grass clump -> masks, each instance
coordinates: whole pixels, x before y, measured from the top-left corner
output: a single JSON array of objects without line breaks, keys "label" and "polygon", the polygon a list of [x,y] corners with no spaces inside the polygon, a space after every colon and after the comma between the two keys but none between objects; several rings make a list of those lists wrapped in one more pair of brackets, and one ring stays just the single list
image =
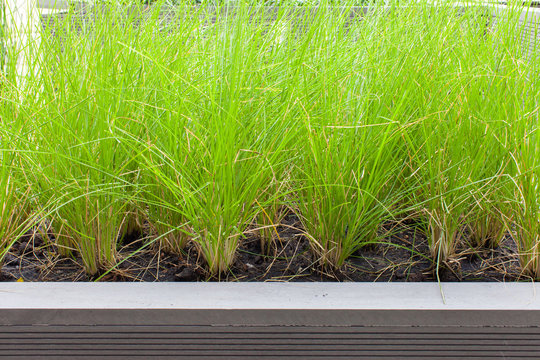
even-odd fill
[{"label": "grass clump", "polygon": [[325,267],[339,269],[354,252],[381,239],[385,222],[409,217],[421,222],[429,242],[431,257],[441,263],[448,261],[463,247],[496,247],[509,229],[517,241],[525,270],[538,275],[538,177],[537,60],[514,41],[518,12],[510,8],[494,30],[486,27],[486,7],[482,5],[440,3],[436,8],[424,1],[403,6],[374,4],[351,20],[353,2],[334,7],[331,2],[269,9],[240,0],[235,7],[182,3],[173,8],[150,7],[127,11],[117,4],[101,7],[85,19],[73,13],[46,28],[40,42],[29,48],[42,71],[26,74],[24,92],[7,80],[6,105],[1,108],[0,118],[7,119],[15,108],[18,115],[1,129],[8,136],[25,140],[3,145],[1,182],[5,191],[6,216],[2,215],[3,239],[12,239],[19,225],[17,205],[32,195],[37,208],[52,220],[56,242],[65,255],[80,256],[91,275],[116,265],[119,260],[117,250],[127,234],[149,228],[159,248],[181,255],[190,242],[199,250],[211,276],[220,276],[234,265],[237,250],[243,238],[257,233],[265,254],[276,248],[277,230],[287,208],[297,213],[316,260]]},{"label": "grass clump", "polygon": [[0,265],[12,244],[20,238],[32,225],[32,218],[31,189],[25,177],[24,169],[27,165],[25,155],[21,150],[21,134],[17,132],[13,132],[7,122],[0,120]]}]

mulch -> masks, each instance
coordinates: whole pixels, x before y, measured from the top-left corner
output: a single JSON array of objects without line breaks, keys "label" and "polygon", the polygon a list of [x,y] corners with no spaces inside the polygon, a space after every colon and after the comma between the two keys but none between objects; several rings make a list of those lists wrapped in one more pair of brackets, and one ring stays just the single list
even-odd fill
[{"label": "mulch", "polygon": [[29,233],[14,244],[5,258],[0,274],[0,281],[70,281],[145,281],[149,282],[160,281],[295,281],[318,282],[378,282],[489,281],[526,281],[531,279],[521,273],[515,241],[507,234],[498,248],[492,249],[472,249],[464,246],[451,261],[437,265],[428,257],[429,251],[426,237],[419,226],[413,223],[388,223],[383,228],[388,234],[381,243],[364,247],[351,256],[343,267],[336,271],[329,271],[320,266],[310,252],[309,242],[302,233],[300,221],[292,214],[286,217],[282,226],[278,227],[279,239],[275,248],[268,255],[261,250],[260,240],[254,235],[242,239],[235,262],[229,272],[217,278],[210,278],[206,271],[194,245],[188,245],[184,254],[178,255],[165,252],[141,234],[133,234],[124,239],[119,250],[119,265],[92,278],[84,272],[81,259],[75,256],[70,258],[60,256],[53,242],[45,239],[38,233]]}]

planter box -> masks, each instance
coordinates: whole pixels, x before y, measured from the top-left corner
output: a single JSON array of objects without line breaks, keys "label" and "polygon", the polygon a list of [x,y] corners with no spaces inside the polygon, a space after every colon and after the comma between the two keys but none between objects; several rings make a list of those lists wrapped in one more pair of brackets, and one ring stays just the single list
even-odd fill
[{"label": "planter box", "polygon": [[[287,359],[378,359],[428,358],[467,359],[540,359],[540,301],[537,297],[538,285],[525,283],[444,283],[391,283],[186,283],[1,283],[0,288],[0,353],[1,357],[26,359],[53,358],[99,359],[109,357],[119,358],[232,359],[257,357]],[[536,32],[528,32],[529,36],[536,41]],[[494,18],[502,8],[493,8]],[[364,13],[364,7],[350,17]]]},{"label": "planter box", "polygon": [[116,359],[146,358],[205,359],[277,358],[282,359],[402,359],[406,358],[493,359],[540,359],[540,286],[528,283],[442,283],[370,283],[74,283],[2,283],[0,287],[0,353],[2,357],[32,359],[47,358],[99,359],[112,357]]}]

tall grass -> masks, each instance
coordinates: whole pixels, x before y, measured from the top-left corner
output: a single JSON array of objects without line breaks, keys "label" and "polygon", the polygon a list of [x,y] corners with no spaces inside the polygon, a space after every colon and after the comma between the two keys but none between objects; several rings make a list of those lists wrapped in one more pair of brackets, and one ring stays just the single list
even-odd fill
[{"label": "tall grass", "polygon": [[34,81],[39,82],[40,96],[25,96],[22,105],[32,109],[31,118],[20,119],[31,124],[32,136],[39,141],[34,142],[37,175],[36,180],[40,187],[41,204],[52,217],[52,225],[56,233],[56,242],[66,255],[75,250],[81,255],[87,271],[92,274],[116,264],[118,242],[130,220],[132,202],[138,190],[135,184],[137,168],[130,153],[126,151],[121,139],[123,130],[135,123],[129,120],[138,117],[140,106],[132,101],[140,96],[139,87],[144,80],[137,57],[123,52],[124,48],[118,41],[120,36],[134,40],[140,30],[120,28],[116,23],[129,20],[112,14],[114,18],[96,17],[91,27],[77,19],[68,17],[56,36],[43,37],[41,50],[43,57],[42,72]]},{"label": "tall grass", "polygon": [[24,146],[24,141],[21,137],[16,125],[9,121],[4,121],[0,120],[0,264],[2,262],[11,245],[28,230],[31,224],[32,214],[32,208],[31,199],[32,195],[30,186],[26,178],[25,169],[27,165],[25,154],[23,150]]},{"label": "tall grass", "polygon": [[[275,172],[285,167],[284,154],[291,154],[290,149],[285,148],[295,131],[294,123],[288,128],[290,120],[286,118],[280,123],[280,106],[276,101],[268,102],[268,96],[274,97],[283,90],[282,75],[269,74],[272,47],[276,43],[263,37],[265,18],[265,12],[251,13],[244,7],[233,16],[226,13],[213,24],[193,23],[192,31],[181,32],[190,36],[174,42],[185,48],[170,48],[161,69],[168,77],[164,84],[179,105],[170,115],[161,116],[155,119],[156,126],[150,136],[157,141],[150,146],[144,156],[152,176],[159,180],[156,185],[168,193],[163,201],[170,212],[178,215],[177,226],[184,222],[189,223],[189,235],[200,250],[212,274],[219,274],[229,269],[233,262],[239,241],[255,216],[262,208],[267,209],[267,200],[275,198],[275,194],[266,195],[281,177]],[[155,61],[157,55],[143,50],[139,56]]]},{"label": "tall grass", "polygon": [[[521,41],[516,39],[516,34],[520,34],[523,30],[521,26],[516,25],[516,19],[519,15],[515,13],[509,13],[501,18],[501,32],[498,36],[500,51],[496,59],[501,75],[493,85],[506,95],[515,93],[522,95],[518,98],[510,98],[500,106],[508,121],[507,127],[509,149],[512,167],[510,173],[514,182],[510,212],[513,223],[510,229],[516,241],[523,270],[527,275],[537,278],[540,276],[540,254],[539,250],[540,236],[540,207],[539,178],[540,164],[537,159],[540,152],[538,132],[539,122],[538,105],[539,87],[538,76],[539,66],[538,62],[539,48],[537,42]],[[538,22],[532,24],[532,31],[538,34]]]},{"label": "tall grass", "polygon": [[17,197],[31,190],[36,208],[52,220],[56,243],[65,255],[81,256],[90,275],[115,265],[119,259],[117,250],[126,234],[147,226],[161,249],[181,255],[188,242],[196,245],[212,276],[219,276],[233,266],[238,247],[246,236],[259,236],[262,250],[268,252],[276,245],[277,231],[286,208],[297,213],[315,258],[325,267],[340,268],[351,254],[385,237],[382,224],[412,216],[424,226],[432,257],[440,263],[450,260],[463,247],[496,246],[510,229],[518,245],[525,271],[538,275],[537,121],[538,83],[536,79],[538,57],[526,55],[515,41],[518,9],[509,9],[491,32],[485,6],[417,3],[406,6],[372,5],[365,14],[348,3],[340,7],[284,4],[271,10],[241,1],[234,7],[179,4],[164,17],[159,4],[148,9],[105,5],[85,19],[74,13],[45,29],[40,43],[31,48],[42,68],[40,74],[29,73],[24,93],[16,95],[15,81],[5,81],[7,105],[0,108],[0,117],[12,122],[1,130],[12,135],[14,127],[25,141],[17,142],[6,153],[6,164],[26,159],[20,172],[10,165],[3,166],[0,181],[17,177]]}]

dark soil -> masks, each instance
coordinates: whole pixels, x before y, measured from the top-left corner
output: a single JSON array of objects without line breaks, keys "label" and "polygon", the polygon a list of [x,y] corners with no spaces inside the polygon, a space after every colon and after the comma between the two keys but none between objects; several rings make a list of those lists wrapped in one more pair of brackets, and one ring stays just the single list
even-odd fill
[{"label": "dark soil", "polygon": [[[321,268],[311,254],[308,241],[298,229],[301,225],[295,215],[288,215],[278,231],[280,240],[269,255],[262,253],[259,238],[251,236],[243,240],[235,263],[229,273],[212,280],[231,281],[350,281],[361,282],[384,281],[470,281],[497,281],[528,280],[520,271],[515,243],[509,236],[505,238],[497,249],[461,249],[454,259],[437,267],[430,259],[426,237],[415,224],[386,224],[385,229],[389,234],[382,243],[360,249],[347,262],[340,271],[330,272]],[[195,247],[190,245],[182,256],[163,252],[154,245],[149,245],[142,236],[136,234],[124,240],[124,245],[119,251],[121,262],[116,268],[92,278],[85,274],[79,258],[66,258],[59,255],[53,243],[46,241],[38,234],[27,234],[13,246],[7,255],[0,273],[0,281],[205,281],[209,278],[202,265]]]}]

